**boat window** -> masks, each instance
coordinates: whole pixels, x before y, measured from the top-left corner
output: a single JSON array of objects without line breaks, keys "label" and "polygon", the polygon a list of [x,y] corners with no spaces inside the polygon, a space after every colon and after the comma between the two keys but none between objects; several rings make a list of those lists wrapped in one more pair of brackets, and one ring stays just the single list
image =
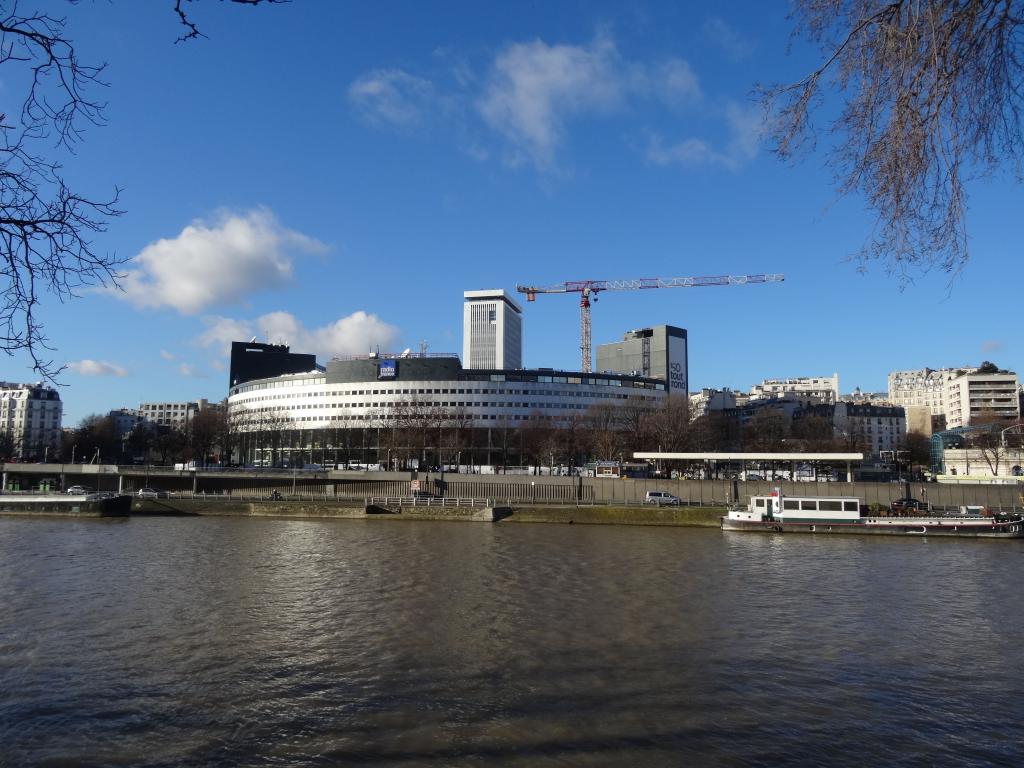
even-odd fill
[{"label": "boat window", "polygon": [[817,502],[814,500],[801,500],[800,505],[801,510],[813,511],[817,511]]},{"label": "boat window", "polygon": [[763,498],[755,498],[754,502],[756,508],[764,508],[765,506],[765,499]]},{"label": "boat window", "polygon": [[844,511],[853,512],[859,512],[859,502],[855,500],[853,501],[843,501],[843,507]]},{"label": "boat window", "polygon": [[838,500],[820,500],[818,506],[820,511],[842,511],[842,502]]},{"label": "boat window", "polygon": [[798,504],[799,504],[798,500],[792,499],[783,499],[783,508],[786,510],[798,510],[799,508]]}]

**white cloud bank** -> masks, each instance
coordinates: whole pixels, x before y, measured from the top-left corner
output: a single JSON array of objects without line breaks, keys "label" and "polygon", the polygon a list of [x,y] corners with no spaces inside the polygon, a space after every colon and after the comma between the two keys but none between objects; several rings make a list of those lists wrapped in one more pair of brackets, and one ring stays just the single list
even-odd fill
[{"label": "white cloud bank", "polygon": [[495,58],[488,83],[478,103],[479,112],[487,124],[511,144],[514,163],[527,159],[542,169],[553,164],[555,151],[564,138],[568,121],[584,114],[608,114],[623,108],[629,97],[654,97],[670,105],[701,98],[699,80],[687,62],[674,58],[653,66],[623,60],[610,38],[601,35],[589,45],[549,45],[541,40],[510,45]]},{"label": "white cloud bank", "polygon": [[123,377],[127,376],[127,371],[121,366],[103,361],[99,361],[87,359],[76,361],[67,362],[67,367],[79,375],[88,376],[108,376]]},{"label": "white cloud bank", "polygon": [[291,279],[294,254],[324,252],[325,246],[315,239],[283,227],[269,210],[262,208],[244,213],[220,213],[213,222],[197,220],[185,227],[177,237],[159,240],[146,246],[132,261],[134,268],[128,270],[115,294],[139,307],[171,307],[184,314],[194,314],[211,306],[236,303],[249,293],[279,287]]},{"label": "white cloud bank", "polygon": [[751,161],[756,157],[765,129],[764,116],[757,107],[745,108],[731,101],[725,108],[725,117],[729,130],[729,139],[721,149],[701,138],[690,137],[668,145],[658,134],[652,135],[648,146],[647,159],[655,165],[666,166],[678,165],[686,167],[701,166],[719,166],[735,171]]},{"label": "white cloud bank", "polygon": [[196,340],[202,346],[213,347],[225,353],[229,350],[231,341],[246,341],[254,336],[269,339],[272,343],[288,343],[294,352],[316,354],[319,359],[327,359],[340,355],[364,354],[378,347],[383,351],[390,350],[398,338],[398,329],[371,314],[359,310],[319,328],[308,329],[292,314],[279,310],[252,320],[242,320],[224,317],[203,318],[207,328]]},{"label": "white cloud bank", "polygon": [[620,55],[611,37],[602,33],[587,45],[551,44],[538,40],[510,44],[498,51],[479,76],[460,61],[451,73],[452,83],[446,88],[400,69],[375,69],[353,80],[346,93],[353,110],[369,123],[407,129],[424,126],[437,119],[454,121],[454,132],[465,143],[464,151],[480,160],[491,155],[465,127],[475,120],[503,142],[505,159],[514,165],[531,163],[541,170],[553,169],[558,148],[565,141],[571,121],[589,116],[604,116],[624,110],[635,99],[655,100],[674,108],[701,100],[702,94],[698,78],[688,63],[676,57],[654,62],[628,61]]}]

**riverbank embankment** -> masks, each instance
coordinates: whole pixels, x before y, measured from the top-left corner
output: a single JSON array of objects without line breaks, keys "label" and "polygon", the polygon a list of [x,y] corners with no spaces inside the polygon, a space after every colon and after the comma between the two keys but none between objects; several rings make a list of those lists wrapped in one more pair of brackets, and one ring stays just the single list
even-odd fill
[{"label": "riverbank embankment", "polygon": [[386,507],[330,501],[286,500],[273,501],[191,500],[136,500],[132,506],[132,515],[228,516],[332,519],[467,521],[489,521],[507,523],[547,523],[718,527],[725,510],[719,507],[655,507],[550,505],[449,507],[401,504]]}]

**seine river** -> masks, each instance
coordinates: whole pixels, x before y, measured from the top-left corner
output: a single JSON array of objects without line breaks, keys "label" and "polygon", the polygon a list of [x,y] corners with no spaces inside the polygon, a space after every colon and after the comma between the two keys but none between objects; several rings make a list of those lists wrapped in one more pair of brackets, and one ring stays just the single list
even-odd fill
[{"label": "seine river", "polygon": [[247,766],[445,765],[460,766],[907,765],[1024,765],[1024,613],[1024,542],[724,533],[714,529],[220,518],[89,521],[1,518],[0,523],[0,766]]}]

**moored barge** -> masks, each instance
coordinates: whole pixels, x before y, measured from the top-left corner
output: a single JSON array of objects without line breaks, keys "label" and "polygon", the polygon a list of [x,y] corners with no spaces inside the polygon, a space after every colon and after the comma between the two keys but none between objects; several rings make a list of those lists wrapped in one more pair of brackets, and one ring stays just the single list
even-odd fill
[{"label": "moored barge", "polygon": [[747,508],[730,509],[722,519],[723,530],[774,532],[901,535],[920,536],[924,535],[993,538],[1024,538],[1024,514],[972,515],[916,515],[912,517],[892,516],[865,516],[861,500],[849,497],[801,497],[770,495],[752,497]]}]

